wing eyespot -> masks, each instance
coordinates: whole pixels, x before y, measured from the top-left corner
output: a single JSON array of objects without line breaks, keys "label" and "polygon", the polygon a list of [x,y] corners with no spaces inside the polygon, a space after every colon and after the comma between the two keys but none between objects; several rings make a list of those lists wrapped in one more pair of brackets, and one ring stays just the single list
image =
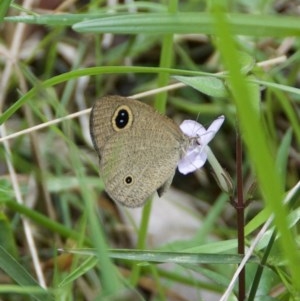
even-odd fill
[{"label": "wing eyespot", "polygon": [[129,186],[133,184],[133,177],[131,175],[127,175],[124,179],[124,184],[127,186]]},{"label": "wing eyespot", "polygon": [[112,125],[114,130],[118,132],[126,129],[130,127],[131,127],[133,120],[133,115],[132,111],[129,106],[125,105],[120,105],[115,111],[112,117],[112,121],[111,119]]}]

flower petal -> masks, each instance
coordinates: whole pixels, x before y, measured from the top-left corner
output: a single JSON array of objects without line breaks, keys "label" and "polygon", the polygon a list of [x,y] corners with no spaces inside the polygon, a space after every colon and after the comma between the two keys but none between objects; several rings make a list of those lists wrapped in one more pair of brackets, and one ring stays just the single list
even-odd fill
[{"label": "flower petal", "polygon": [[212,122],[212,123],[206,131],[206,133],[200,137],[200,140],[198,140],[201,145],[207,145],[215,136],[218,131],[222,125],[225,119],[226,118],[222,115]]},{"label": "flower petal", "polygon": [[206,129],[199,123],[193,120],[185,120],[180,124],[180,128],[184,134],[185,134],[189,137],[196,137],[201,135],[205,133],[206,131]]},{"label": "flower petal", "polygon": [[207,130],[207,131],[211,131],[218,132],[223,123],[225,119],[224,115],[219,116],[218,118],[214,120]]},{"label": "flower petal", "polygon": [[207,130],[199,123],[193,120],[186,120],[181,123],[180,127],[183,133],[189,137],[193,138],[197,137],[197,143],[191,143],[186,151],[185,155],[181,159],[178,163],[178,170],[183,174],[187,174],[192,172],[202,167],[205,163],[207,159],[206,145],[213,139],[217,132],[220,128],[224,121],[224,116],[222,115],[212,122],[212,123]]},{"label": "flower petal", "polygon": [[203,147],[199,147],[195,148],[191,148],[179,162],[178,164],[178,168],[179,172],[183,174],[187,174],[192,172],[202,167],[205,163],[207,159],[207,155]]}]

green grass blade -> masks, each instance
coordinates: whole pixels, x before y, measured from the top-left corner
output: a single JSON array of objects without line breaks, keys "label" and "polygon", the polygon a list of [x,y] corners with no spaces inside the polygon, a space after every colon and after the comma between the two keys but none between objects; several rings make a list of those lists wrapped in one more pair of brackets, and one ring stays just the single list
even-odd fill
[{"label": "green grass blade", "polygon": [[165,68],[150,67],[112,66],[106,67],[94,67],[82,69],[64,73],[53,77],[49,79],[42,82],[38,88],[33,88],[30,90],[4,112],[0,117],[0,125],[4,122],[23,105],[32,98],[43,88],[43,89],[54,86],[60,83],[76,78],[83,76],[93,76],[101,74],[130,73],[165,73],[187,75],[203,75],[208,74],[203,72],[189,71],[177,69]]},{"label": "green grass blade", "polygon": [[[174,14],[162,13],[146,13],[109,16],[109,17],[81,22],[73,25],[73,30],[84,33],[104,33],[127,34],[137,34],[141,33],[146,34],[189,34],[193,33],[214,34],[213,23],[213,19],[209,13],[201,13],[187,12]],[[280,16],[280,23],[277,16],[265,15],[229,14],[227,17],[229,23],[234,34],[255,36],[259,37],[264,36],[300,36],[299,18],[295,17]]]},{"label": "green grass blade", "polygon": [[9,8],[12,1],[13,0],[1,0],[0,3],[0,23],[4,22],[3,21],[3,17],[4,18]]},{"label": "green grass blade", "polygon": [[[57,222],[56,222],[40,213],[25,206],[17,203],[18,202],[12,201],[8,201],[4,203],[7,207],[16,212],[18,212],[23,215],[35,222],[50,230],[59,234],[63,237],[72,238],[80,241],[81,235],[77,232],[64,226]],[[89,243],[86,239],[85,243]]]},{"label": "green grass blade", "polygon": [[1,245],[0,248],[0,268],[10,277],[16,282],[22,286],[26,287],[27,286],[31,287],[31,286],[37,289],[38,289],[38,295],[34,289],[34,291],[30,293],[30,291],[26,293],[29,293],[35,299],[39,301],[45,301],[45,296],[50,296],[49,292],[39,286],[39,285],[25,269],[20,263],[19,263],[9,254],[7,252]]},{"label": "green grass blade", "polygon": [[[238,254],[222,254],[190,252],[183,252],[147,250],[115,249],[110,249],[109,254],[110,258],[131,261],[159,263],[163,263],[190,264],[237,264],[241,262],[243,256]],[[96,255],[97,251],[94,249],[67,249],[63,251],[65,251],[76,254],[89,255]],[[250,262],[259,262],[259,259],[255,257],[250,258]]]},{"label": "green grass blade", "polygon": [[234,100],[237,107],[237,111],[244,139],[247,146],[252,163],[255,169],[258,181],[261,191],[269,212],[274,213],[274,222],[280,234],[280,240],[281,246],[286,256],[296,290],[300,291],[300,272],[298,268],[300,261],[299,255],[296,244],[289,229],[287,214],[287,209],[282,202],[284,195],[283,187],[277,169],[276,171],[275,160],[270,150],[268,143],[269,139],[258,115],[255,109],[251,104],[257,100],[252,99],[245,79],[240,71],[241,69],[236,58],[238,57],[238,53],[235,48],[229,25],[226,19],[226,15],[222,13],[220,8],[215,3],[215,11],[213,15],[215,20],[215,31],[218,38],[218,45],[225,64],[229,72],[232,91]]}]

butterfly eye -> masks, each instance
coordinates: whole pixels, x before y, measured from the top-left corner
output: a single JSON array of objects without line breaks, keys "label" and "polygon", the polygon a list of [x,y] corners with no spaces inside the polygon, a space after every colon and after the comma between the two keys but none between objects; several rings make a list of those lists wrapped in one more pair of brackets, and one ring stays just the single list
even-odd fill
[{"label": "butterfly eye", "polygon": [[125,183],[125,184],[129,185],[133,183],[133,179],[131,175],[128,176],[124,179]]},{"label": "butterfly eye", "polygon": [[120,131],[122,130],[130,127],[132,123],[133,119],[132,111],[131,110],[128,106],[124,105],[123,105],[119,107],[118,107],[114,113],[112,119],[112,125],[115,131]]}]

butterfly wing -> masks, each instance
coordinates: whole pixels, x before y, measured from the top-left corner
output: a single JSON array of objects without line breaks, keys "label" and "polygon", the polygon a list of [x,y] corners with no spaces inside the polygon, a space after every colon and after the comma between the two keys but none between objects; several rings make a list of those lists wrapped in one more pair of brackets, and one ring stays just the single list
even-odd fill
[{"label": "butterfly wing", "polygon": [[[141,206],[157,189],[161,194],[169,186],[174,175],[177,164],[181,156],[182,145],[184,144],[186,139],[178,127],[171,119],[161,115],[149,106],[138,101],[121,97],[111,96],[103,99],[96,103],[91,114],[91,132],[93,141],[100,158],[100,172],[103,178],[106,190],[112,199],[128,207],[134,207]],[[117,118],[115,112],[121,107],[129,112],[128,127],[116,128],[115,119]]]}]

